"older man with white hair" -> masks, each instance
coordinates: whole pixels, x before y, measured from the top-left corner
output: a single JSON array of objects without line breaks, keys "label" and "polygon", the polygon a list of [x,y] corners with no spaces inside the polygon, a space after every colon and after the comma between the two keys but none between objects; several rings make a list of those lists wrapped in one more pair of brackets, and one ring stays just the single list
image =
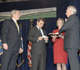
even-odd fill
[{"label": "older man with white hair", "polygon": [[75,7],[76,6],[68,6],[66,12],[67,13],[65,13],[68,18],[63,26],[59,31],[59,35],[60,34],[65,31],[64,42],[64,49],[67,51],[69,59],[70,66],[71,70],[80,70],[80,67],[78,59],[78,50],[80,49],[79,40],[79,35],[80,37],[79,32],[79,20],[77,16],[76,15],[77,11]]},{"label": "older man with white hair", "polygon": [[11,15],[11,19],[9,19],[5,20],[3,24],[2,25],[1,36],[3,48],[3,57],[1,66],[1,70],[15,70],[17,58],[18,58],[19,50],[23,49],[20,47],[22,47],[21,42],[20,30],[18,25],[17,20],[19,20],[20,14],[18,10],[12,10]]}]

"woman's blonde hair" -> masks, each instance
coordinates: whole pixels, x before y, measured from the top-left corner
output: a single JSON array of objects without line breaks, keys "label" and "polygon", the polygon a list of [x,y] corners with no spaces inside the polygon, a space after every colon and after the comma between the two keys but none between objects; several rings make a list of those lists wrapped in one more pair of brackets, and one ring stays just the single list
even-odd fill
[{"label": "woman's blonde hair", "polygon": [[64,19],[60,18],[59,18],[56,23],[58,28],[58,21],[61,20],[64,25]]}]

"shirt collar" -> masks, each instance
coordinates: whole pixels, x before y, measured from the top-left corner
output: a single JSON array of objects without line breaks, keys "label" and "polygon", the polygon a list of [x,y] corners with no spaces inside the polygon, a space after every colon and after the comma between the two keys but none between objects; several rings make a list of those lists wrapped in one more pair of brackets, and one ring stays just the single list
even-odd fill
[{"label": "shirt collar", "polygon": [[39,29],[37,30],[41,29],[41,27],[40,29],[37,25],[35,26]]},{"label": "shirt collar", "polygon": [[12,19],[16,24],[16,20],[12,18]]}]

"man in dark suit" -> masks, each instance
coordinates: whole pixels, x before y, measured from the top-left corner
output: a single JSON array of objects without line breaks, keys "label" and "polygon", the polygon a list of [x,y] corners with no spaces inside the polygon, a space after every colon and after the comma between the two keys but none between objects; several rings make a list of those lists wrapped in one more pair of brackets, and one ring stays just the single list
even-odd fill
[{"label": "man in dark suit", "polygon": [[3,24],[2,25],[1,36],[3,48],[3,57],[1,66],[1,70],[15,70],[17,58],[18,58],[19,51],[22,50],[21,46],[22,48],[21,44],[21,40],[19,27],[17,21],[18,19],[19,21],[20,14],[18,10],[12,10],[11,15],[12,19],[5,20]]},{"label": "man in dark suit", "polygon": [[64,49],[67,51],[70,65],[71,69],[72,70],[80,70],[79,66],[80,68],[79,64],[78,57],[78,49],[80,49],[79,40],[79,20],[77,16],[76,15],[77,11],[75,7],[73,6],[68,6],[66,11],[66,15],[68,18],[63,26],[59,31],[59,35],[60,34],[65,31],[64,42]]},{"label": "man in dark suit", "polygon": [[32,42],[31,54],[32,60],[32,70],[45,70],[46,64],[46,44],[44,44],[48,42],[48,37],[45,35],[47,35],[45,30],[42,29],[42,28],[44,25],[45,20],[42,18],[38,18],[37,21],[37,25],[29,30],[28,36],[28,40]]}]

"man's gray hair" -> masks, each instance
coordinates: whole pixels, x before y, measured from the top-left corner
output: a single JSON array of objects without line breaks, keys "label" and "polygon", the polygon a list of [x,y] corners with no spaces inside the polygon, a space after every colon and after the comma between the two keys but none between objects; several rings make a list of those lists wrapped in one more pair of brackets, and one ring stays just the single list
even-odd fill
[{"label": "man's gray hair", "polygon": [[75,13],[76,15],[77,11],[75,6],[68,6],[67,9],[71,10],[74,15]]},{"label": "man's gray hair", "polygon": [[11,12],[11,16],[12,18],[13,14],[15,14],[17,13],[15,12],[19,10],[13,10]]}]

